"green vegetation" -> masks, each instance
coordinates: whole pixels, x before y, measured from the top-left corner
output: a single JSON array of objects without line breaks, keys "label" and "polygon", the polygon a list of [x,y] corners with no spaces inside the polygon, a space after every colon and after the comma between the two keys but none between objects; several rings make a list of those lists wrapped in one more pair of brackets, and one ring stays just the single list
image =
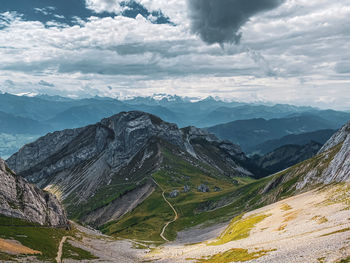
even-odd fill
[{"label": "green vegetation", "polygon": [[76,247],[69,243],[68,239],[64,244],[63,247],[62,255],[62,259],[66,259],[83,260],[88,260],[97,259],[97,257],[96,257],[89,252],[80,248]]},{"label": "green vegetation", "polygon": [[321,237],[323,237],[335,234],[342,233],[350,231],[350,228],[347,228],[343,229],[329,233],[321,235]]},{"label": "green vegetation", "polygon": [[320,257],[322,258],[319,258],[316,260],[320,263],[325,263],[325,259],[327,258],[324,257]]},{"label": "green vegetation", "polygon": [[249,253],[247,249],[235,248],[222,253],[217,254],[206,258],[203,258],[196,261],[199,263],[222,263],[239,262],[243,262],[253,260],[261,257],[266,255],[270,252],[274,251],[276,250],[263,250]]},{"label": "green vegetation", "polygon": [[248,217],[243,219],[243,215],[241,215],[233,219],[229,226],[226,229],[219,237],[215,242],[208,244],[211,245],[221,245],[227,243],[231,241],[243,239],[249,237],[250,233],[250,232],[255,226],[257,224],[262,221],[267,217],[271,215],[262,214],[260,215],[252,215]]},{"label": "green vegetation", "polygon": [[342,259],[336,263],[350,263],[350,257],[349,257]]},{"label": "green vegetation", "polygon": [[318,224],[322,224],[328,222],[328,219],[324,216],[315,216],[311,219],[317,222]]},{"label": "green vegetation", "polygon": [[[192,225],[197,225],[206,221],[211,213],[202,213],[197,209],[201,206],[205,207],[206,202],[211,201],[219,200],[227,194],[238,187],[254,180],[249,178],[240,178],[232,179],[220,177],[220,178],[215,175],[205,173],[199,168],[194,166],[173,154],[168,151],[164,151],[164,155],[166,166],[167,167],[153,174],[153,177],[165,191],[167,199],[172,203],[179,215],[179,219],[174,223],[170,224],[166,230],[165,235],[169,240],[175,239],[177,231],[184,229]],[[174,218],[174,213],[162,197],[162,191],[158,188],[148,199],[131,212],[124,216],[121,220],[107,224],[101,228],[104,233],[120,237],[130,238],[138,240],[150,240],[158,242],[163,242],[162,238],[159,236],[165,224]],[[197,187],[201,184],[206,184],[210,189],[210,193],[197,192]],[[175,198],[170,198],[169,195],[173,190],[178,190],[181,194]],[[186,193],[183,192],[185,184],[190,187],[190,191]],[[220,187],[221,191],[215,192],[214,187]],[[215,219],[216,215],[212,214],[211,218]],[[220,211],[212,212],[218,214]]]},{"label": "green vegetation", "polygon": [[[57,254],[59,243],[63,236],[71,235],[73,232],[60,229],[38,227],[38,224],[29,223],[23,220],[11,218],[0,216],[0,234],[0,238],[7,239],[13,239],[19,241],[23,245],[28,247],[34,250],[41,251],[42,255],[35,256],[40,260],[54,261]],[[2,225],[17,225],[15,226],[1,226]]]},{"label": "green vegetation", "polygon": [[163,242],[163,240],[160,236],[161,231],[163,227],[166,222],[171,220],[174,216],[173,212],[169,206],[165,202],[162,196],[162,192],[158,189],[145,201],[140,205],[133,211],[124,216],[120,221],[116,222],[112,222],[104,226],[102,230],[105,234],[114,235],[120,237],[130,238],[138,240],[150,240],[158,242]]},{"label": "green vegetation", "polygon": [[[277,176],[256,180],[249,178],[237,178],[219,177],[205,173],[200,169],[168,153],[166,156],[167,166],[168,169],[162,169],[153,175],[154,178],[161,186],[165,190],[167,198],[172,204],[178,212],[179,216],[178,220],[168,226],[165,232],[166,239],[173,240],[176,238],[177,232],[196,225],[205,224],[209,225],[227,221],[241,213],[261,207],[269,203],[269,201],[262,198],[261,192],[271,180]],[[150,240],[158,242],[163,241],[159,235],[165,223],[171,220],[174,216],[171,209],[162,198],[160,188],[143,203],[122,218],[121,220],[104,225],[101,229],[105,234],[139,240]],[[200,183],[204,183],[212,190],[208,193],[198,192],[196,188]],[[180,195],[175,198],[169,198],[169,193],[174,190],[180,190]],[[184,184],[190,186],[191,190],[185,194],[183,191]],[[222,191],[214,192],[213,190],[215,186],[220,187]],[[150,209],[150,204],[155,204],[154,208]]]},{"label": "green vegetation", "polygon": [[284,231],[287,226],[287,224],[283,224],[276,230],[279,231]]},{"label": "green vegetation", "polygon": [[285,211],[292,210],[292,207],[288,204],[284,204],[281,206],[281,210]]},{"label": "green vegetation", "polygon": [[[311,169],[317,169],[320,175],[341,147],[341,143],[325,153],[303,162],[277,174],[257,180],[249,178],[234,178],[221,175],[213,168],[194,159],[180,157],[169,147],[162,147],[163,163],[163,168],[152,175],[164,191],[167,198],[175,208],[180,217],[166,228],[165,235],[167,239],[174,240],[179,231],[198,225],[206,226],[231,220],[239,215],[294,195],[300,192],[296,186]],[[150,240],[158,242],[162,242],[160,234],[164,225],[174,217],[171,207],[161,198],[161,190],[157,189],[146,201],[118,221],[109,223],[101,228],[104,233],[119,237],[131,238],[138,240]],[[285,214],[285,222],[292,220],[298,216],[298,211],[292,211]],[[199,192],[197,188],[201,183],[209,187],[210,191],[206,193]],[[175,198],[170,198],[170,193],[177,189],[180,194]],[[286,204],[280,208],[286,212],[293,208]],[[184,186],[190,186],[190,191],[184,192]],[[254,218],[251,223],[254,227],[254,221],[261,218]],[[245,226],[249,229],[248,222]],[[287,227],[283,225],[281,230]],[[218,187],[220,191],[215,191]],[[150,209],[154,203],[154,208]]]},{"label": "green vegetation", "polygon": [[[210,207],[210,205],[224,198],[240,187],[256,181],[250,178],[231,178],[224,176],[216,175],[214,170],[205,164],[201,164],[206,170],[206,172],[172,153],[168,150],[164,150],[164,168],[153,174],[153,177],[166,193],[165,195],[175,208],[179,215],[179,219],[167,227],[165,234],[166,238],[170,240],[174,240],[178,231],[212,220],[212,224],[218,220],[228,220],[236,215],[236,211],[231,208],[236,206],[233,204],[223,208],[216,209],[216,206]],[[131,212],[124,216],[121,220],[107,224],[101,228],[104,233],[120,237],[125,237],[140,240],[150,240],[158,242],[163,242],[162,238],[159,236],[164,225],[174,217],[174,213],[169,206],[163,199],[161,195],[161,189],[157,189],[147,200]],[[201,183],[209,186],[210,192],[206,193],[199,192],[197,188]],[[181,194],[175,198],[170,198],[169,195],[173,190],[178,190]],[[183,191],[185,185],[190,187],[190,192]],[[214,191],[215,187],[220,188],[220,191]]]},{"label": "green vegetation", "polygon": [[151,249],[149,247],[143,244],[139,243],[133,243],[133,246],[131,246],[135,249],[145,250],[146,249]]},{"label": "green vegetation", "polygon": [[[324,202],[321,204],[326,205],[330,205],[334,204],[341,203],[345,205],[345,208],[343,209],[349,210],[350,208],[350,184],[348,183],[340,183],[330,191],[328,195],[328,199]],[[324,190],[328,191],[328,187]]]},{"label": "green vegetation", "polygon": [[64,204],[71,204],[67,206],[67,211],[71,219],[78,220],[89,212],[94,211],[94,210],[105,206],[109,204],[121,196],[130,191],[136,188],[136,184],[131,183],[130,184],[118,185],[119,186],[113,185],[106,186],[102,188],[96,193],[94,197],[90,198],[88,202],[85,203],[78,206],[74,206],[74,201],[76,197],[70,197],[64,200]]},{"label": "green vegetation", "polygon": [[0,252],[0,261],[15,261],[16,257],[16,256]]}]

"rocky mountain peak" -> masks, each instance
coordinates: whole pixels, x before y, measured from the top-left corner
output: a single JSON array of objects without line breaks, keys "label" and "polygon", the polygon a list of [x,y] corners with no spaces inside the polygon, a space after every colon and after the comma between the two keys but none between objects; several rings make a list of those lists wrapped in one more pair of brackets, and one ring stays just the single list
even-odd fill
[{"label": "rocky mountain peak", "polygon": [[[21,176],[25,177],[29,181],[56,194],[67,204],[69,213],[75,210],[75,205],[84,204],[88,207],[91,199],[98,199],[108,191],[109,196],[118,203],[118,190],[120,195],[133,195],[127,198],[131,204],[124,203],[122,208],[114,203],[112,208],[121,216],[135,207],[146,198],[154,186],[150,177],[156,171],[168,165],[163,162],[166,156],[181,160],[189,165],[202,169],[203,173],[208,173],[208,165],[216,176],[232,177],[239,176],[254,176],[251,165],[239,147],[229,142],[221,141],[206,131],[193,127],[179,129],[177,125],[168,123],[153,115],[138,111],[122,112],[109,118],[105,118],[101,122],[81,128],[61,131],[49,134],[39,139],[35,142],[24,146],[21,150],[7,160],[8,165]],[[95,202],[94,210],[103,207],[103,203]],[[100,216],[106,218],[106,210]],[[127,193],[125,193],[125,189],[133,189]]]},{"label": "rocky mountain peak", "polygon": [[5,216],[23,219],[31,222],[38,223],[42,225],[57,226],[67,225],[68,221],[64,210],[54,195],[41,190],[35,186],[28,183],[22,178],[18,176],[9,169],[4,161],[0,158],[0,214]]},{"label": "rocky mountain peak", "polygon": [[350,140],[350,122],[346,124],[331,137],[324,145],[320,150],[319,153],[321,153],[325,152],[330,149],[340,144],[340,143],[344,143],[345,141]]}]

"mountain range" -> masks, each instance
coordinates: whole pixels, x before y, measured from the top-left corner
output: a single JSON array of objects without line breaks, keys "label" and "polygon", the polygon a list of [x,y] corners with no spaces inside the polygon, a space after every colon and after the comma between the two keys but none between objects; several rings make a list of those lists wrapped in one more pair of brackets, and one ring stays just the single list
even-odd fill
[{"label": "mountain range", "polygon": [[283,137],[276,139],[269,140],[257,145],[253,148],[251,150],[252,153],[263,155],[273,151],[276,149],[285,145],[297,145],[302,146],[307,144],[311,142],[315,142],[323,146],[331,137],[337,130],[325,129],[327,130],[316,130],[318,131],[304,133],[287,135]]},{"label": "mountain range", "polygon": [[[323,145],[313,142],[303,145],[285,145],[259,159],[248,158],[239,146],[193,126],[181,128],[154,115],[138,111],[119,113],[89,126],[50,133],[23,147],[2,165],[2,178],[10,178],[5,181],[3,194],[7,210],[18,209],[15,201],[22,200],[18,197],[17,186],[6,182],[19,180],[20,184],[44,196],[56,195],[67,210],[68,217],[76,222],[97,228],[105,234],[120,238],[132,239],[140,244],[158,244],[181,238],[188,231],[197,231],[209,234],[206,225],[216,230],[223,223],[233,219],[219,237],[206,243],[179,245],[182,251],[191,254],[194,248],[202,253],[216,253],[215,257],[222,257],[214,251],[227,251],[231,247],[230,242],[247,238],[250,234],[257,233],[256,223],[269,221],[268,228],[274,237],[269,216],[281,221],[277,234],[291,233],[289,222],[294,222],[302,212],[301,207],[310,207],[312,200],[320,200],[312,205],[313,211],[302,215],[313,219],[298,219],[302,225],[315,220],[314,231],[325,231],[334,227],[340,233],[345,233],[346,221],[337,226],[331,215],[344,218],[347,212],[348,201],[345,188],[350,180],[350,123],[343,126]],[[163,258],[163,262],[183,262],[182,253],[176,253],[170,258]],[[89,251],[86,239],[77,238],[74,233],[65,233]],[[339,244],[344,242],[315,235],[312,240]],[[151,257],[161,256],[167,250],[161,246],[156,254],[149,253]],[[244,253],[249,258],[258,258],[276,251],[270,249],[256,257]],[[27,214],[22,216],[12,212],[5,215],[28,220]],[[34,204],[40,203],[45,207],[49,198],[42,200],[31,199]],[[288,255],[286,248],[277,248],[284,255]],[[326,210],[328,219],[321,216],[321,211]],[[230,250],[229,256],[237,259],[237,255]],[[271,205],[282,200],[286,203],[276,206]],[[35,184],[43,190],[39,190],[26,182]],[[285,169],[280,171],[276,159]],[[98,238],[89,247],[96,246]],[[270,175],[267,171],[279,171]],[[288,119],[283,122],[288,124],[292,121]],[[10,192],[17,197],[11,199]],[[304,194],[314,196],[307,199]],[[292,203],[300,209],[290,207]],[[267,228],[260,226],[260,232]],[[315,256],[314,248],[310,255]]]},{"label": "mountain range", "polygon": [[[168,123],[153,115],[136,111],[124,112],[105,119],[96,124],[80,128],[51,133],[26,146],[7,160],[7,164],[20,176],[46,190],[57,195],[64,204],[71,218],[100,227],[107,223],[121,218],[157,195],[157,184],[172,188],[169,194],[191,200],[197,208],[221,195],[257,178],[266,177],[268,170],[272,173],[313,156],[321,148],[321,144],[313,143],[303,146],[284,146],[259,159],[249,159],[238,146],[228,141],[222,141],[205,131],[192,126],[180,129],[174,124]],[[213,192],[198,203],[195,201],[197,195],[201,196],[203,192]],[[335,150],[333,144],[321,150],[323,152],[332,150],[332,157]],[[348,128],[343,128],[341,134],[346,133]],[[337,140],[338,146],[343,137]],[[290,180],[295,180],[294,174]],[[285,123],[290,123],[289,118]],[[203,207],[199,209],[210,209]]]},{"label": "mountain range", "polygon": [[281,146],[270,152],[262,156],[256,155],[252,156],[252,160],[257,166],[271,174],[281,171],[294,165],[302,162],[315,156],[324,145],[317,142],[312,141],[303,145],[289,144]]},{"label": "mountain range", "polygon": [[[318,124],[313,128],[304,129],[299,123],[298,129],[277,133],[279,137],[265,136],[266,140],[275,139],[295,132],[314,131],[321,129],[338,129],[350,119],[350,113],[328,110],[321,110],[309,107],[299,107],[288,105],[261,105],[236,102],[223,102],[210,97],[202,100],[191,98],[184,98],[177,96],[168,96],[160,95],[152,97],[140,97],[124,100],[97,97],[88,99],[73,99],[56,96],[40,95],[34,97],[18,96],[5,93],[0,95],[0,121],[1,125],[0,134],[0,156],[7,157],[19,149],[24,143],[28,143],[48,132],[85,126],[123,111],[130,111],[135,110],[147,112],[158,116],[164,120],[176,124],[180,127],[191,126],[208,127],[239,120],[262,118],[268,121],[274,118],[309,118],[312,122]],[[209,128],[218,135],[230,139],[234,139],[233,142],[240,144],[245,151],[254,151],[253,146],[246,147],[245,143],[225,135],[227,129],[223,126],[215,127]],[[259,139],[256,143],[263,143]]]},{"label": "mountain range", "polygon": [[[208,128],[208,131],[215,134],[220,138],[229,140],[241,146],[243,150],[248,153],[254,153],[255,150],[259,152],[259,147],[264,147],[264,144],[269,144],[272,142],[265,142],[278,139],[281,141],[276,143],[276,147],[291,143],[297,143],[298,139],[304,137],[308,140],[313,140],[317,141],[320,136],[320,130],[329,129],[333,129],[334,127],[330,122],[318,116],[306,114],[292,117],[266,120],[261,118],[257,119],[241,120],[215,126]],[[327,131],[321,142],[329,135],[330,138],[331,132]],[[276,148],[272,147],[273,148],[266,147],[269,149],[261,152],[265,153]],[[295,140],[291,139],[290,135],[296,135]]]}]

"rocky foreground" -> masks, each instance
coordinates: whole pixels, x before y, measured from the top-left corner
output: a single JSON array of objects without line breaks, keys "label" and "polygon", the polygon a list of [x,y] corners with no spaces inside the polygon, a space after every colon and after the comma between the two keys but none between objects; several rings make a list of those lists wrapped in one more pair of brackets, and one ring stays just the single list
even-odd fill
[{"label": "rocky foreground", "polygon": [[[158,263],[193,262],[239,262],[245,258],[245,262],[301,263],[306,262],[340,262],[350,256],[350,213],[348,199],[349,185],[339,185],[325,190],[313,191],[302,194],[245,214],[240,220],[227,226],[235,230],[231,233],[232,242],[229,236],[222,237],[225,232],[225,228],[209,229],[195,229],[180,233],[181,240],[164,246],[146,255],[148,259]],[[252,222],[254,218],[259,218],[243,238],[235,237],[234,232],[239,232],[245,229],[246,225]],[[197,236],[202,236],[203,240],[193,240]],[[199,243],[188,245],[195,241]]]},{"label": "rocky foreground", "polygon": [[[130,240],[117,240],[94,231],[76,225],[80,238],[69,238],[66,242],[90,252],[98,258],[83,262],[125,263],[142,262],[169,263],[195,263],[200,262],[217,263],[242,262],[279,263],[284,262],[288,263],[323,262],[337,263],[350,258],[350,235],[349,184],[340,184],[320,190],[314,190],[247,213],[229,223],[208,227],[198,227],[179,233],[177,241],[158,246],[154,244],[145,242],[141,243]],[[70,263],[80,262],[79,260],[69,259],[63,259],[63,262]]]},{"label": "rocky foreground", "polygon": [[0,159],[0,215],[22,219],[43,225],[56,226],[63,226],[68,224],[68,222],[65,211],[55,196],[38,188],[35,186],[27,182],[22,178],[13,173],[6,165],[4,161]]}]

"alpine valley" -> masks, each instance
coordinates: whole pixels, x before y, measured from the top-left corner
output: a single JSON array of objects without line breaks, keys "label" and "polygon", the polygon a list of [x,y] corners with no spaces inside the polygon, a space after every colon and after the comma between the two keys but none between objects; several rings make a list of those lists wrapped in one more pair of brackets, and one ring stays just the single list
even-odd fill
[{"label": "alpine valley", "polygon": [[[51,132],[23,146],[5,161],[0,160],[0,260],[24,262],[233,262],[347,262],[350,258],[350,123],[345,121],[346,113],[294,107],[244,105],[230,105],[232,112],[244,107],[258,107],[259,114],[281,107],[285,110],[265,121],[254,113],[251,119],[231,122],[210,128],[182,127],[144,111],[134,110],[121,112],[86,126]],[[224,102],[209,100],[189,102],[176,97],[175,101],[166,99],[159,101],[143,98],[120,102],[96,98],[94,102],[112,111],[111,105],[126,103],[133,106],[141,101],[149,109],[160,109],[169,116],[182,116],[171,113],[170,108],[195,107],[200,103],[202,109],[214,104],[222,106]],[[51,109],[43,111],[47,116],[39,116],[35,110],[30,111],[32,116],[24,116],[18,112],[17,118],[47,118],[57,110],[57,105],[82,102],[54,97],[51,103],[39,105]],[[30,100],[48,101],[47,97],[29,98],[16,96],[34,107]],[[28,128],[37,125],[37,119],[32,123],[21,123]],[[249,150],[246,154],[236,142]],[[6,118],[16,120],[7,113]],[[66,123],[55,117],[58,123]],[[38,126],[43,132],[45,126]]]}]

